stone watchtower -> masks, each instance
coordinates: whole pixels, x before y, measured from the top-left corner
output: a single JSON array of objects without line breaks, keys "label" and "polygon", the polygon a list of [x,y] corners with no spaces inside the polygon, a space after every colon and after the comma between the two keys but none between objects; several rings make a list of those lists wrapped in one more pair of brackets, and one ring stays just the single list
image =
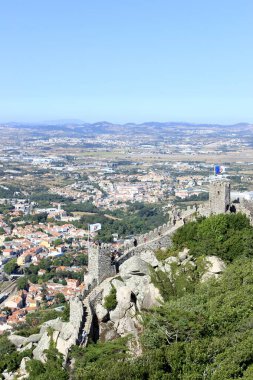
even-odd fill
[{"label": "stone watchtower", "polygon": [[210,183],[209,194],[209,205],[211,214],[215,214],[215,215],[224,213],[229,210],[230,204],[230,182],[226,180],[214,180],[214,181]]},{"label": "stone watchtower", "polygon": [[101,283],[103,280],[116,274],[115,267],[111,262],[111,258],[110,245],[104,244],[100,246],[92,243],[90,246],[88,257],[88,274],[91,281],[95,280],[97,284]]}]

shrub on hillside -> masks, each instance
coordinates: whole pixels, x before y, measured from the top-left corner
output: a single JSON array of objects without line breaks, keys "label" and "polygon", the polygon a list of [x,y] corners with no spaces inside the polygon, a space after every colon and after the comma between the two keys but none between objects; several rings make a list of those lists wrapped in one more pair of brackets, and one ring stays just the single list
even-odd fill
[{"label": "shrub on hillside", "polygon": [[108,311],[114,310],[116,307],[117,306],[116,291],[115,287],[112,287],[112,288],[109,294],[105,297],[104,306]]}]

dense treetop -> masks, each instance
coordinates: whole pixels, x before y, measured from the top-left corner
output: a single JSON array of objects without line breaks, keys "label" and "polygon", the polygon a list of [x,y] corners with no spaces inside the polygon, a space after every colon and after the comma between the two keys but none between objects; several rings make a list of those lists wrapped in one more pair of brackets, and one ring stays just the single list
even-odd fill
[{"label": "dense treetop", "polygon": [[173,251],[179,250],[185,247],[189,248],[190,252],[193,256],[212,255],[216,255],[226,261],[230,262],[239,256],[249,256],[253,255],[253,230],[248,219],[244,214],[239,213],[237,214],[225,214],[215,215],[208,218],[201,218],[196,221],[190,222],[185,225],[181,228],[177,230],[173,237]]}]

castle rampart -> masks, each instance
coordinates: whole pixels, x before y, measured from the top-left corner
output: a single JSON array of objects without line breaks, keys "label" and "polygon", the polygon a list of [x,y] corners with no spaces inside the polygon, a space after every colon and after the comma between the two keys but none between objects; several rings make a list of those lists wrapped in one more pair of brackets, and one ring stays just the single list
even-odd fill
[{"label": "castle rampart", "polygon": [[173,212],[173,222],[170,221],[145,234],[137,236],[130,240],[125,241],[121,249],[121,253],[120,257],[113,261],[115,265],[112,265],[111,252],[112,246],[109,244],[105,244],[97,245],[93,243],[90,243],[88,263],[88,275],[85,275],[84,281],[86,286],[84,293],[85,296],[89,294],[96,285],[100,284],[103,280],[116,274],[116,269],[125,261],[132,256],[139,253],[143,250],[149,249],[152,250],[157,250],[161,248],[171,246],[171,237],[175,230],[184,224],[188,220],[196,215],[196,206],[188,207],[185,211],[174,209]]},{"label": "castle rampart", "polygon": [[[172,243],[172,236],[177,229],[184,225],[187,221],[195,219],[197,215],[206,216],[213,214],[219,214],[231,211],[230,196],[230,182],[215,180],[210,186],[209,202],[204,203],[199,206],[190,206],[185,210],[180,210],[174,209],[171,213],[169,222],[145,234],[135,237],[135,239],[125,241],[122,247],[122,255],[115,260],[115,265],[111,265],[111,245],[103,244],[100,246],[93,244],[90,250],[89,259],[89,272],[85,279],[86,289],[84,292],[84,305],[87,311],[87,319],[85,325],[85,330],[89,333],[92,328],[92,319],[95,307],[97,301],[101,299],[103,284],[99,285],[103,280],[110,281],[110,277],[116,276],[116,266],[118,267],[124,262],[131,257],[139,254],[144,250],[156,250],[163,247],[170,247]],[[253,225],[253,202],[244,201],[234,206],[235,210],[245,213]]]},{"label": "castle rampart", "polygon": [[86,286],[85,295],[89,294],[96,285],[100,284],[103,280],[116,274],[116,269],[125,261],[132,256],[141,252],[141,250],[156,250],[165,247],[170,247],[172,242],[171,237],[176,230],[188,221],[194,219],[197,215],[208,216],[211,214],[216,214],[228,212],[230,205],[230,183],[224,180],[220,181],[216,180],[210,184],[210,190],[209,203],[206,203],[200,206],[188,206],[186,210],[182,210],[174,208],[170,214],[170,221],[145,234],[137,236],[130,240],[125,241],[121,248],[121,254],[114,262],[115,265],[112,265],[111,251],[112,247],[110,244],[105,244],[97,245],[93,243],[90,244],[89,254],[88,273],[85,277],[85,282]]}]

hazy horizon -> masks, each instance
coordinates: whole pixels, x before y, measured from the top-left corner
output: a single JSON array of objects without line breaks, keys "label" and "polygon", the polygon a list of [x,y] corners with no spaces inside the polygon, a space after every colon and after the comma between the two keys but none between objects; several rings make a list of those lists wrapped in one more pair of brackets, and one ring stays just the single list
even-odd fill
[{"label": "hazy horizon", "polygon": [[0,121],[0,125],[8,124],[39,125],[44,125],[52,123],[53,124],[58,125],[67,123],[75,125],[82,124],[93,124],[106,123],[118,125],[122,125],[123,126],[129,124],[143,125],[149,123],[166,124],[164,123],[179,124],[186,124],[199,126],[204,125],[213,125],[230,126],[240,124],[244,124],[253,125],[253,122],[242,120],[230,123],[212,122],[204,121],[206,122],[197,122],[185,120],[147,120],[138,122],[134,121],[130,121],[122,122],[107,120],[99,120],[89,121],[78,119],[70,118],[64,119],[58,118],[60,119],[46,120],[31,121],[23,120],[16,120]]}]

